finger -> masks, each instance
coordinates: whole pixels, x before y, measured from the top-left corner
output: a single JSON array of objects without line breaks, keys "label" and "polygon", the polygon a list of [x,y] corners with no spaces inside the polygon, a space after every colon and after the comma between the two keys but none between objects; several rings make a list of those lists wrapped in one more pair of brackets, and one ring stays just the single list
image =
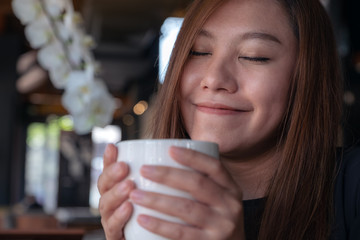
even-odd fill
[{"label": "finger", "polygon": [[146,178],[157,183],[164,184],[172,188],[178,189],[182,191],[187,192],[196,200],[210,207],[220,215],[229,217],[236,215],[242,211],[242,206],[241,201],[242,197],[240,192],[235,189],[232,191],[224,188],[216,183],[208,177],[198,172],[182,169],[169,167],[149,165],[144,165],[141,169],[141,174]]},{"label": "finger", "polygon": [[211,177],[217,183],[225,188],[230,189],[237,188],[231,176],[225,169],[220,160],[217,159],[203,153],[198,152],[193,150],[179,147],[172,146],[169,151],[170,156],[176,161],[183,165],[187,166],[200,172]]},{"label": "finger", "polygon": [[223,199],[226,194],[228,194],[227,191],[208,177],[198,172],[182,169],[169,167],[149,165],[145,165],[141,167],[141,172],[142,176],[152,181],[177,189],[190,193],[195,199],[203,203],[210,205],[217,205],[222,204]]},{"label": "finger", "polygon": [[123,162],[115,162],[107,167],[106,170],[104,167],[104,169],[98,180],[98,189],[101,195],[103,194],[111,188],[117,183],[122,180],[127,176],[129,172],[129,168],[127,164]]},{"label": "finger", "polygon": [[147,192],[139,190],[133,190],[130,194],[130,198],[134,203],[166,214],[181,219],[188,224],[201,228],[210,227],[212,223],[211,219],[218,218],[218,214],[208,207],[198,202],[189,199],[161,194],[152,192]]},{"label": "finger", "polygon": [[111,217],[107,219],[103,218],[101,220],[106,235],[106,239],[110,240],[114,239],[123,239],[123,229],[125,225],[131,216],[131,215],[133,211],[133,207],[131,203],[127,201],[125,201],[120,207],[115,210]]},{"label": "finger", "polygon": [[[151,192],[147,192],[139,190],[135,190],[130,193],[130,198],[137,204],[181,219],[185,222],[187,226],[192,227],[185,230],[198,229],[207,234],[201,236],[208,236],[204,239],[224,239],[224,236],[229,236],[236,233],[236,236],[242,236],[243,229],[237,229],[243,224],[242,213],[237,209],[230,208],[227,215],[224,215],[216,211],[214,211],[210,208],[197,202],[183,198],[169,196]],[[178,238],[181,239],[195,239],[193,238]],[[173,239],[178,239],[176,234]],[[242,224],[238,225],[239,219]],[[245,239],[243,238],[237,237],[236,239]],[[175,228],[180,226],[175,224]],[[171,226],[165,226],[166,228]],[[165,234],[164,232],[160,234]]]},{"label": "finger", "polygon": [[191,239],[202,240],[208,240],[210,239],[206,236],[206,232],[201,230],[201,229],[176,223],[166,221],[156,218],[145,215],[139,215],[137,220],[140,225],[146,229],[154,233],[162,236],[168,239],[179,240]]},{"label": "finger", "polygon": [[116,162],[118,153],[118,150],[116,146],[112,144],[108,144],[106,147],[104,154],[104,162],[103,160],[104,165],[104,169],[111,165],[112,164]]},{"label": "finger", "polygon": [[101,214],[102,217],[106,219],[107,218],[112,214],[114,210],[118,208],[122,203],[128,199],[129,195],[129,194],[135,187],[134,183],[130,180],[126,180],[126,181],[119,183],[112,188],[112,189],[108,191],[100,198],[99,205],[99,210]]}]

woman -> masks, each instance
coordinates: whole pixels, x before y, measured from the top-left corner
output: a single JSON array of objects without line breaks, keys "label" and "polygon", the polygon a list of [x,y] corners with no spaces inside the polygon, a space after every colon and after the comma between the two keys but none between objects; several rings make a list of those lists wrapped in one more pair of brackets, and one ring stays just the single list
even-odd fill
[{"label": "woman", "polygon": [[[196,170],[191,172],[163,167],[143,167],[142,173],[146,178],[189,192],[197,201],[170,197],[137,190],[131,181],[124,181],[128,173],[128,167],[123,163],[115,163],[117,152],[113,145],[108,146],[104,158],[104,171],[99,180],[98,186],[101,194],[100,210],[107,239],[123,239],[122,229],[132,212],[132,205],[126,200],[130,198],[135,203],[181,218],[187,225],[174,224],[147,216],[139,216],[138,221],[144,228],[171,239],[327,239],[331,236],[344,240],[351,230],[337,215],[335,224],[334,206],[341,208],[336,212],[342,212],[341,204],[333,203],[334,182],[336,177],[336,147],[341,114],[341,90],[342,84],[330,22],[320,3],[315,0],[196,0],[188,11],[173,51],[165,81],[159,92],[152,133],[154,138],[187,138],[217,142],[220,149],[220,161],[190,150],[172,148],[170,154],[177,161]],[[342,193],[341,184],[336,187]]]}]

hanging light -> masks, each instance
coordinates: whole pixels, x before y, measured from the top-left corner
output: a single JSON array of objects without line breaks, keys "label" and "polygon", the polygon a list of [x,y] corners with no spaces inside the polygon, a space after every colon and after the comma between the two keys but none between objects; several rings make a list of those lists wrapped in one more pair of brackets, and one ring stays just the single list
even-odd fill
[{"label": "hanging light", "polygon": [[133,108],[134,113],[137,115],[142,115],[148,108],[148,103],[145,101],[139,101]]}]

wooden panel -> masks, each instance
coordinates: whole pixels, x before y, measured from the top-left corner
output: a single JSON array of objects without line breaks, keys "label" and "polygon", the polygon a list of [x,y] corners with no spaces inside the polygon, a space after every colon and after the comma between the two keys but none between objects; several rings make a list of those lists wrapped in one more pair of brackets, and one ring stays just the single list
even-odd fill
[{"label": "wooden panel", "polygon": [[44,229],[55,229],[59,227],[59,224],[57,220],[54,216],[45,215],[41,214],[28,214],[24,215],[21,215],[16,217],[16,228],[19,229],[25,230]]},{"label": "wooden panel", "polygon": [[56,240],[64,240],[62,239],[71,240],[80,240],[83,238],[84,234],[84,230],[80,229],[60,229],[48,230],[42,229],[44,230],[0,230],[0,239],[15,240],[49,240],[47,239]]},{"label": "wooden panel", "polygon": [[4,14],[8,13],[12,11],[11,8],[11,0],[1,0],[0,3],[0,14]]}]

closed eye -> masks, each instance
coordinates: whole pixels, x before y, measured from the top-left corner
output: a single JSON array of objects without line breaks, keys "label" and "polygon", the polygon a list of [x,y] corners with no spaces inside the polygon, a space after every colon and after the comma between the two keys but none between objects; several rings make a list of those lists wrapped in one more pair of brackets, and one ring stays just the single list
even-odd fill
[{"label": "closed eye", "polygon": [[271,59],[270,58],[262,57],[249,57],[243,56],[245,57],[239,57],[239,59],[243,59],[248,61],[257,62],[267,62]]},{"label": "closed eye", "polygon": [[195,51],[191,50],[190,53],[190,55],[195,56],[207,56],[212,54],[207,52],[203,52]]}]

